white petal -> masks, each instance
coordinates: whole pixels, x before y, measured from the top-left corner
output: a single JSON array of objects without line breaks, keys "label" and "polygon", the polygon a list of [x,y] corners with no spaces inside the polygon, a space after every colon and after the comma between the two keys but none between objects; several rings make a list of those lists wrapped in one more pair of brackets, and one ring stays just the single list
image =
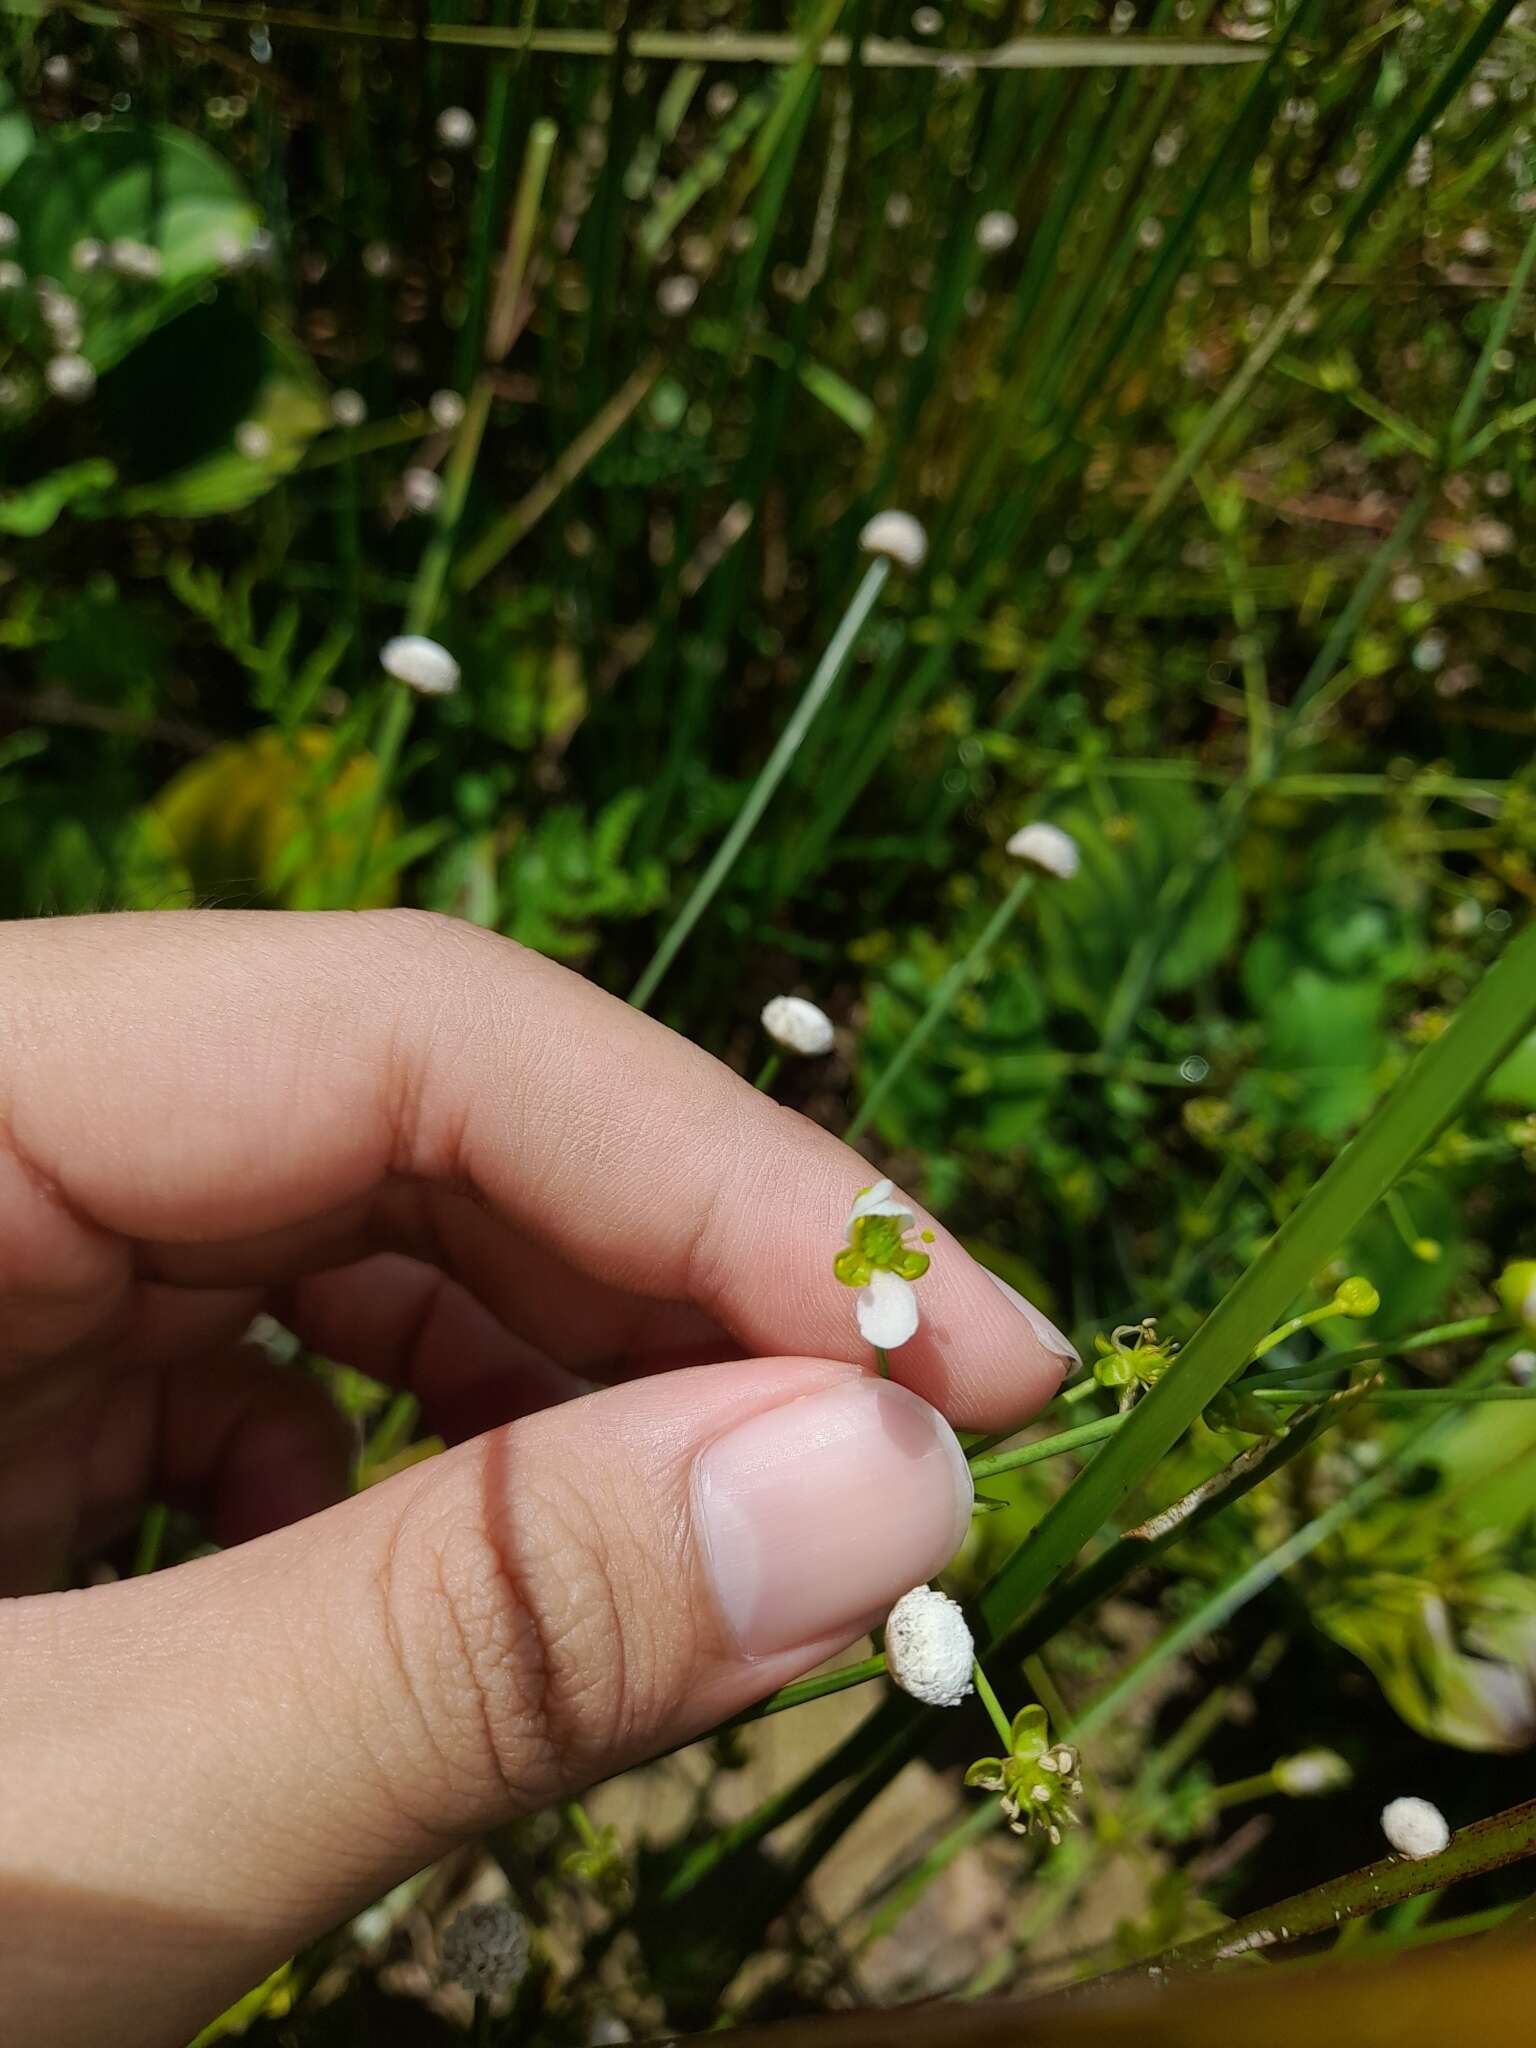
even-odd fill
[{"label": "white petal", "polygon": [[890,1271],[876,1270],[867,1286],[860,1290],[856,1298],[856,1316],[861,1335],[869,1345],[889,1351],[906,1343],[916,1332],[919,1322],[916,1294],[911,1284]]},{"label": "white petal", "polygon": [[959,1604],[940,1591],[925,1585],[912,1589],[897,1602],[886,1621],[884,1639],[888,1670],[896,1685],[927,1705],[957,1707],[973,1690],[974,1644]]},{"label": "white petal", "polygon": [[845,1235],[857,1220],[865,1216],[882,1216],[901,1218],[903,1231],[916,1226],[916,1214],[904,1203],[893,1199],[893,1185],[889,1179],[881,1179],[857,1196],[850,1211],[845,1228]]}]

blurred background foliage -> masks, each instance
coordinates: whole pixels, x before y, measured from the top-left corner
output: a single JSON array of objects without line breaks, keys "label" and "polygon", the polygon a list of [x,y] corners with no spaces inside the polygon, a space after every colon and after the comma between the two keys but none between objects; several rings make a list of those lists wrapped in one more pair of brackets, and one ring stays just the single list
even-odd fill
[{"label": "blurred background foliage", "polygon": [[[1536,22],[1526,6],[1305,0],[972,0],[944,9],[823,0],[784,15],[696,0],[660,15],[551,0],[350,0],[327,11],[5,0],[0,34],[0,911],[420,904],[491,926],[626,993],[740,805],[855,585],[864,519],[899,503],[928,528],[927,563],[892,580],[830,702],[653,1009],[750,1074],[762,1001],[797,989],[834,1016],[837,1051],[780,1076],[783,1099],[839,1128],[1009,887],[1008,833],[1045,816],[1077,839],[1080,873],[1035,894],[873,1118],[871,1149],[1079,1338],[1147,1317],[1186,1338],[1417,1049],[1433,1040],[1536,895],[1533,303],[1517,289],[1536,228]],[[1118,1761],[1143,1846],[1136,1907],[1098,1908],[1099,1944],[1136,1952],[1373,1849],[1368,1817],[1404,1776],[1466,1819],[1531,1791],[1536,1692],[1528,1409],[1487,1406],[1436,1439],[1434,1454],[1228,1627],[1161,1733],[1264,1676],[1261,1710],[1209,1716],[1206,1757],[1148,1779],[1147,1722]],[[1369,1275],[1382,1303],[1336,1350],[1493,1317],[1499,1270],[1531,1245],[1536,1038],[1319,1276]],[[1078,1625],[1057,1652],[1067,1690],[1120,1669],[1148,1614],[1175,1620],[1374,1471],[1393,1426],[1361,1409],[1270,1488],[1192,1536],[1131,1612]],[[1309,1740],[1345,1752],[1360,1781],[1328,1833],[1282,1812],[1221,1863],[1213,1770],[1243,1781]],[[918,1988],[1028,1980],[1088,1879],[1073,1863],[1000,1917],[1003,1969],[934,1965]],[[651,1955],[613,1987],[612,1898],[585,1867],[566,1930],[610,2019],[660,2020]],[[855,1981],[805,1924],[729,2012],[835,2004]],[[444,641],[464,671],[454,694],[413,702],[377,665],[403,621]],[[1058,1488],[1053,1465],[1012,1475],[961,1564],[974,1583]],[[525,1897],[565,1886],[554,1819],[497,1851]],[[337,1387],[373,1418],[369,1477],[410,1454],[411,1416],[342,1374]],[[1197,1430],[1158,1476],[1158,1506],[1223,1462],[1215,1431]],[[1465,1358],[1452,1338],[1414,1354],[1427,1384],[1452,1380]],[[570,1989],[547,2038],[590,2038],[588,1992]],[[400,1955],[376,1929],[350,1935],[352,1958]]]}]

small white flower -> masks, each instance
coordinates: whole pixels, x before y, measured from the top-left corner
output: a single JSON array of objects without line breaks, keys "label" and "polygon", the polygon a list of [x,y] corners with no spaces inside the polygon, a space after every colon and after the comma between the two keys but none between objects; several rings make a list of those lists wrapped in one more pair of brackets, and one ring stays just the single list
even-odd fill
[{"label": "small white flower", "polygon": [[367,275],[377,280],[386,279],[394,273],[397,259],[393,250],[386,242],[376,240],[365,245],[361,255],[362,267]]},{"label": "small white flower", "polygon": [[118,238],[111,243],[107,252],[108,264],[119,276],[139,282],[152,282],[159,279],[163,270],[163,260],[159,251],[144,243],[130,238]]},{"label": "small white flower", "polygon": [[[905,1235],[917,1225],[913,1210],[893,1198],[892,1182],[882,1179],[856,1197],[846,1224],[847,1245],[835,1262],[835,1271],[844,1284],[856,1288],[855,1313],[860,1333],[869,1345],[887,1352],[907,1343],[920,1325],[914,1282],[927,1270],[927,1255],[905,1245]],[[866,1227],[874,1219],[891,1219],[895,1230],[871,1230]]]},{"label": "small white flower", "polygon": [[441,110],[436,123],[436,135],[441,148],[452,151],[465,151],[472,147],[478,135],[477,124],[472,114],[462,106],[451,106]]},{"label": "small white flower", "polygon": [[417,514],[428,514],[436,509],[442,495],[442,481],[435,471],[424,467],[413,467],[403,473],[401,481],[402,492],[407,506]]},{"label": "small white flower", "polygon": [[939,10],[931,6],[923,6],[916,9],[911,16],[911,24],[914,32],[920,35],[933,35],[939,33],[943,26],[943,18]]},{"label": "small white flower", "polygon": [[1316,1796],[1349,1784],[1352,1775],[1349,1765],[1336,1752],[1318,1747],[1280,1760],[1272,1767],[1276,1788],[1288,1797]]},{"label": "small white flower", "polygon": [[44,377],[48,388],[55,397],[70,403],[82,402],[91,396],[96,384],[96,372],[87,358],[75,353],[67,353],[53,356],[45,366]]},{"label": "small white flower", "polygon": [[434,423],[442,432],[453,432],[462,422],[465,412],[465,402],[457,391],[445,388],[434,392],[428,402],[428,411]]},{"label": "small white flower", "polygon": [[74,269],[84,274],[99,269],[107,253],[104,245],[99,239],[88,237],[75,242],[71,250],[71,264]]},{"label": "small white flower", "polygon": [[48,83],[58,88],[66,87],[74,81],[74,64],[67,56],[56,55],[47,59],[42,68],[44,77]]},{"label": "small white flower", "polygon": [[333,392],[330,403],[331,416],[338,427],[354,428],[362,424],[367,416],[367,405],[361,394],[353,389],[344,387]]},{"label": "small white flower", "polygon": [[986,254],[996,253],[1008,249],[1017,238],[1019,227],[1016,217],[1002,209],[985,212],[979,219],[976,228],[976,244]]},{"label": "small white flower", "polygon": [[213,253],[221,268],[228,270],[237,270],[243,266],[247,258],[248,246],[244,237],[227,230],[221,230],[214,236]]},{"label": "small white flower", "polygon": [[8,293],[20,290],[26,282],[25,273],[19,264],[9,259],[0,259],[0,292]]},{"label": "small white flower", "polygon": [[419,634],[394,637],[384,645],[380,655],[381,666],[387,674],[423,695],[436,696],[451,694],[458,686],[461,674],[460,665],[440,643]]},{"label": "small white flower", "polygon": [[766,1004],[761,1014],[761,1021],[766,1034],[783,1050],[805,1057],[819,1057],[830,1051],[835,1040],[832,1022],[819,1007],[805,998],[794,996],[776,996]]},{"label": "small white flower", "polygon": [[257,421],[243,421],[236,429],[234,440],[238,452],[245,460],[255,463],[263,462],[271,455],[273,446],[272,437],[268,429]]},{"label": "small white flower", "polygon": [[0,212],[0,252],[8,251],[16,247],[20,238],[20,228],[15,218],[7,213]]},{"label": "small white flower", "polygon": [[440,1957],[444,1977],[479,1997],[495,1997],[513,1990],[528,1970],[529,1940],[527,1927],[521,1916],[505,1901],[473,1904],[459,1913],[447,1928],[441,1940]]},{"label": "small white flower", "polygon": [[1015,832],[1006,843],[1006,853],[1059,879],[1069,880],[1078,872],[1080,861],[1079,849],[1074,839],[1059,827],[1037,820]]},{"label": "small white flower", "polygon": [[1411,1795],[1392,1800],[1381,1812],[1381,1825],[1388,1842],[1397,1853],[1410,1860],[1420,1860],[1435,1856],[1447,1847],[1451,1838],[1449,1826],[1437,1807],[1427,1800]]},{"label": "small white flower", "polygon": [[1509,1378],[1514,1384],[1524,1387],[1536,1387],[1536,1351],[1524,1349],[1513,1352],[1506,1363],[1506,1371]]},{"label": "small white flower", "polygon": [[883,1632],[888,1673],[897,1686],[926,1705],[955,1708],[973,1691],[974,1642],[960,1606],[943,1592],[922,1584],[903,1595],[890,1612]]},{"label": "small white flower", "polygon": [[922,564],[927,554],[927,536],[921,523],[910,513],[893,509],[877,513],[865,525],[860,535],[860,546],[866,553],[886,556],[903,568],[916,571]]}]

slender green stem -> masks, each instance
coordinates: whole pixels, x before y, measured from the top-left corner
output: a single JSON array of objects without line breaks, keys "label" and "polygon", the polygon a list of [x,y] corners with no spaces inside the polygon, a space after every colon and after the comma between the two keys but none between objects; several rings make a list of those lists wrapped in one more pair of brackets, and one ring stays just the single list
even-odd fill
[{"label": "slender green stem", "polygon": [[1117,1414],[1094,1420],[1074,1428],[1007,1451],[971,1458],[970,1465],[973,1480],[981,1481],[1099,1443],[1118,1432],[1129,1419],[1128,1415]]},{"label": "slender green stem", "polygon": [[144,1509],[140,1523],[132,1570],[133,1576],[144,1576],[156,1570],[160,1562],[168,1520],[168,1511],[162,1503],[152,1503]]},{"label": "slender green stem", "polygon": [[887,1351],[883,1348],[876,1346],[875,1352],[878,1374],[883,1379],[889,1380],[891,1376],[889,1359]]},{"label": "slender green stem", "polygon": [[979,974],[984,964],[1040,877],[1034,867],[1024,867],[984,928],[963,957],[946,971],[923,1013],[876,1080],[844,1134],[846,1143],[856,1143],[887,1096],[932,1036],[965,987]]},{"label": "slender green stem", "polygon": [[1006,1757],[1010,1752],[1011,1734],[1011,1723],[992,1687],[980,1662],[976,1659],[973,1663],[973,1679],[976,1691],[984,1706],[1003,1746],[1002,1753]]},{"label": "slender green stem", "polygon": [[859,636],[888,579],[891,563],[883,556],[871,561],[801,698],[712,860],[662,939],[629,999],[636,1008],[645,1008],[686,941],[724,883],[854,651]]},{"label": "slender green stem", "polygon": [[1473,371],[1451,423],[1447,439],[1448,458],[1453,465],[1466,459],[1468,441],[1479,411],[1496,358],[1505,345],[1536,262],[1536,225],[1532,225],[1508,287],[1496,311]]},{"label": "slender green stem", "polygon": [[754,1086],[758,1091],[768,1093],[772,1088],[783,1065],[783,1054],[775,1049],[767,1057],[758,1073]]}]

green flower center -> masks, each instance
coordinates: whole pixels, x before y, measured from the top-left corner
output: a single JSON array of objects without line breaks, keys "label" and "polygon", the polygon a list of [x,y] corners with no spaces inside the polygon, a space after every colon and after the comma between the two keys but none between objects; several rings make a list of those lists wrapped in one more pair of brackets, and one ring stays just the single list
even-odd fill
[{"label": "green flower center", "polygon": [[890,1271],[908,1282],[915,1282],[929,1270],[930,1258],[926,1253],[907,1248],[902,1241],[903,1223],[900,1217],[867,1214],[856,1219],[849,1229],[849,1243],[837,1253],[834,1262],[834,1274],[846,1286],[858,1289],[867,1285],[876,1270]]}]

